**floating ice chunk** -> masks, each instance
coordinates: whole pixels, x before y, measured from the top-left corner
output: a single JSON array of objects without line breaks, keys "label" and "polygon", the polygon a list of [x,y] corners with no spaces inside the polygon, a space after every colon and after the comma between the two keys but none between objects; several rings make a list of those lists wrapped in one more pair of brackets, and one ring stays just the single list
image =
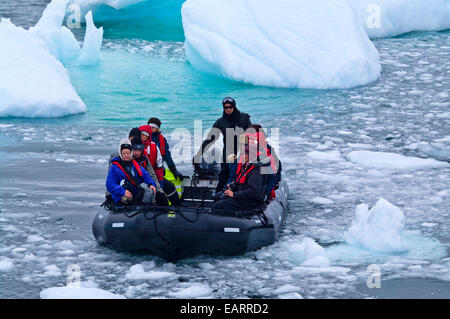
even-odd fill
[{"label": "floating ice chunk", "polygon": [[45,270],[44,275],[44,276],[55,277],[61,276],[62,273],[60,268],[55,265],[49,265],[44,267]]},{"label": "floating ice chunk", "polygon": [[364,27],[370,38],[390,37],[413,31],[435,31],[444,30],[450,28],[450,2],[446,0],[354,0],[346,0],[355,10],[363,27]]},{"label": "floating ice chunk", "polygon": [[304,266],[309,267],[322,267],[329,266],[330,262],[326,256],[324,248],[319,245],[311,238],[305,237],[299,242],[291,242],[287,243],[288,259],[295,264]]},{"label": "floating ice chunk", "polygon": [[156,280],[174,276],[175,274],[171,272],[169,272],[153,271],[153,270],[146,272],[141,264],[136,264],[138,265],[131,266],[125,277],[130,280]]},{"label": "floating ice chunk", "polygon": [[307,154],[308,157],[314,160],[329,161],[337,161],[341,159],[340,155],[341,155],[339,151],[337,150],[332,150],[334,151],[324,152],[316,151],[312,151],[308,153]]},{"label": "floating ice chunk", "polygon": [[11,270],[14,266],[14,265],[10,259],[6,257],[0,257],[0,270],[1,272],[5,272]]},{"label": "floating ice chunk", "polygon": [[210,296],[212,294],[212,290],[208,285],[202,284],[192,284],[192,285],[186,288],[184,288],[176,292],[172,292],[168,294],[171,296],[177,298],[202,298]]},{"label": "floating ice chunk", "polygon": [[0,71],[0,117],[58,117],[87,111],[86,107],[71,84],[68,74],[64,67],[54,56],[49,53],[46,43],[22,28],[17,27],[8,20],[2,19],[0,23]]},{"label": "floating ice chunk", "polygon": [[338,0],[317,1],[313,0],[282,0],[278,1],[266,0],[231,0],[227,1],[189,0],[182,5],[182,19],[185,36],[185,49],[187,58],[191,65],[200,71],[220,76],[231,80],[265,86],[293,88],[315,88],[319,89],[346,88],[367,84],[379,78],[381,68],[377,51],[359,22],[354,12],[346,1]]},{"label": "floating ice chunk", "polygon": [[356,207],[355,215],[351,226],[348,231],[344,234],[344,239],[348,244],[364,248],[376,252],[395,253],[408,251],[409,249],[405,243],[404,236],[405,217],[402,211],[397,207],[393,205],[381,197],[377,202],[373,208],[369,210],[367,204],[361,204]]},{"label": "floating ice chunk", "polygon": [[304,299],[304,297],[298,293],[296,292],[293,292],[284,294],[278,296],[279,299]]},{"label": "floating ice chunk", "polygon": [[27,238],[27,242],[31,243],[41,241],[45,240],[44,239],[44,238],[38,235],[29,235]]},{"label": "floating ice chunk", "polygon": [[86,288],[82,287],[78,288],[64,287],[53,287],[45,289],[40,292],[40,298],[43,299],[126,299],[124,296],[112,293],[108,291],[97,288]]},{"label": "floating ice chunk", "polygon": [[364,166],[379,168],[383,168],[397,170],[401,170],[420,169],[431,168],[446,167],[450,166],[448,163],[442,162],[432,159],[425,159],[414,157],[407,157],[399,154],[393,153],[382,152],[364,151],[353,151],[348,154],[348,157],[351,161]]},{"label": "floating ice chunk", "polygon": [[300,288],[296,286],[290,284],[286,284],[284,285],[279,287],[273,291],[273,294],[277,295],[282,294],[290,293],[292,292],[296,292],[300,291]]},{"label": "floating ice chunk", "polygon": [[311,200],[309,200],[313,203],[323,205],[327,205],[335,203],[331,200],[326,198],[318,197],[316,197]]},{"label": "floating ice chunk", "polygon": [[93,65],[97,63],[99,56],[102,44],[103,34],[103,27],[97,28],[95,27],[92,16],[92,11],[90,11],[85,15],[86,23],[86,30],[83,47],[80,53],[79,62],[83,65]]}]

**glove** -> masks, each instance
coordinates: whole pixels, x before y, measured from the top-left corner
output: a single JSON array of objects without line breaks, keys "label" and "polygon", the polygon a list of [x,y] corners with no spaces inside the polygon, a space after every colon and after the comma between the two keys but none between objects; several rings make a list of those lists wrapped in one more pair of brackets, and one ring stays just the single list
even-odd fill
[{"label": "glove", "polygon": [[176,179],[179,178],[181,180],[185,179],[184,178],[184,176],[175,168],[177,167],[172,166],[174,167],[171,167],[169,168],[172,173]]}]

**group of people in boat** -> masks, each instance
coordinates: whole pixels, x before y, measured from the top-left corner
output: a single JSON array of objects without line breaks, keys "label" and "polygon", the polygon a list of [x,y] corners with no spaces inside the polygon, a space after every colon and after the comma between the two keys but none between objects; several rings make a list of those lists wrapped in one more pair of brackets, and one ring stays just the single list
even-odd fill
[{"label": "group of people in boat", "polygon": [[[217,139],[219,134],[223,136],[223,148],[222,159],[216,192],[216,201],[212,208],[224,210],[242,210],[260,207],[274,198],[276,189],[281,179],[281,164],[274,150],[267,142],[264,130],[260,125],[252,124],[249,115],[238,110],[234,99],[229,97],[222,100],[223,114],[214,124],[208,136],[203,142],[198,152],[192,159],[195,173],[201,171],[203,156]],[[165,177],[165,162],[175,180],[183,180],[184,176],[178,171],[171,155],[169,145],[166,139],[161,133],[161,120],[153,117],[148,120],[147,124],[131,130],[128,138],[122,139],[119,145],[118,153],[111,156],[109,170],[106,185],[107,191],[106,196],[117,204],[124,205],[135,205],[145,202],[156,201],[157,206],[166,206],[170,205],[179,206],[181,202],[175,185]]]}]

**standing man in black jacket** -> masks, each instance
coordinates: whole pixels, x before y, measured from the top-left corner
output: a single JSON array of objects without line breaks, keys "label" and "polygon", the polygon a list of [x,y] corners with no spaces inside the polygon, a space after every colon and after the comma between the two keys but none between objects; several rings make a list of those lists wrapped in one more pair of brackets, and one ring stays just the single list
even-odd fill
[{"label": "standing man in black jacket", "polygon": [[219,182],[216,188],[217,192],[223,189],[229,176],[229,170],[225,159],[232,154],[237,154],[238,142],[238,138],[251,124],[250,117],[247,113],[242,113],[237,109],[235,100],[231,97],[227,97],[222,100],[223,108],[223,115],[214,123],[213,127],[205,141],[204,140],[198,153],[194,156],[193,161],[196,170],[198,170],[199,165],[202,161],[202,156],[214,143],[218,139],[220,134],[222,134],[224,146],[222,156],[221,170],[219,176]]}]

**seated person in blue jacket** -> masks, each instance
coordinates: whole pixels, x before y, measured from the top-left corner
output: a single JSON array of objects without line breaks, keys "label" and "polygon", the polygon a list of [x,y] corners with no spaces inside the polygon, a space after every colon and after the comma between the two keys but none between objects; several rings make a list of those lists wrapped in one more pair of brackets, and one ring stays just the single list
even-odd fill
[{"label": "seated person in blue jacket", "polygon": [[[106,182],[106,187],[115,203],[121,203],[125,205],[134,205],[142,203],[144,197],[146,193],[151,195],[146,199],[150,201],[154,199],[156,192],[156,184],[148,172],[132,158],[132,146],[129,139],[122,139],[119,146],[119,157],[115,157],[112,161],[108,174]],[[151,191],[149,192],[144,189],[143,186],[147,186]]]}]

